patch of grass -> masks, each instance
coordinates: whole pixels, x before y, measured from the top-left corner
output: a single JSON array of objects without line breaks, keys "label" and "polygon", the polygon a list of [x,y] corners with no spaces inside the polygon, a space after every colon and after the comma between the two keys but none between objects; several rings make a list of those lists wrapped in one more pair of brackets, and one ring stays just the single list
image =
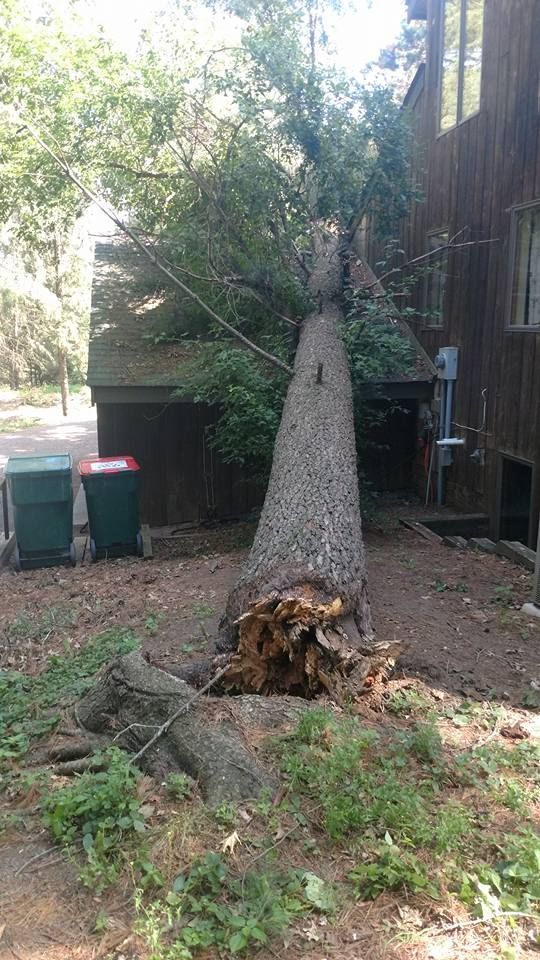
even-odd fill
[{"label": "patch of grass", "polygon": [[386,709],[397,716],[408,716],[414,714],[425,714],[432,709],[432,703],[421,691],[414,687],[399,689],[390,694],[386,701]]},{"label": "patch of grass", "polygon": [[0,434],[5,433],[10,433],[29,428],[34,426],[40,422],[38,418],[34,417],[12,416],[14,417],[0,418]]},{"label": "patch of grass", "polygon": [[[317,710],[305,715],[294,732],[277,743],[293,794],[300,799],[300,809],[305,809],[306,799],[316,804],[323,827],[329,837],[359,859],[349,878],[357,896],[370,899],[387,890],[405,890],[434,897],[444,896],[449,888],[476,905],[480,887],[493,870],[501,888],[496,892],[494,876],[490,881],[503,909],[525,909],[525,876],[532,881],[535,852],[532,830],[525,833],[527,840],[508,840],[504,833],[497,834],[497,807],[518,810],[526,822],[529,801],[537,796],[533,784],[538,771],[538,749],[522,743],[510,748],[491,743],[472,751],[454,753],[443,743],[434,719],[427,723],[415,722],[406,730],[393,730],[387,738],[364,728],[358,718]],[[503,848],[511,868],[498,866]],[[410,709],[409,704],[397,699],[397,711]],[[523,880],[523,889],[517,896],[514,887]],[[536,867],[540,887],[540,858]],[[506,890],[505,900],[499,895]]]},{"label": "patch of grass", "polygon": [[15,618],[5,625],[3,633],[8,643],[15,644],[27,642],[44,642],[49,639],[51,635],[59,633],[73,626],[77,618],[77,613],[69,604],[54,604],[44,610],[38,609],[33,611],[23,610],[18,613]]},{"label": "patch of grass", "polygon": [[96,771],[88,770],[68,785],[49,793],[42,802],[43,820],[57,841],[68,851],[72,851],[76,843],[81,842],[86,861],[79,874],[81,881],[99,893],[117,880],[133,840],[137,841],[137,847],[132,865],[140,872],[145,886],[162,882],[161,875],[148,859],[145,848],[138,843],[138,837],[146,832],[145,812],[137,793],[137,782],[140,775],[121,750],[112,747],[100,754],[95,754],[95,760],[106,762],[106,769]]},{"label": "patch of grass", "polygon": [[137,899],[137,933],[145,939],[150,951],[150,960],[188,960],[200,952],[214,949],[221,954],[251,954],[269,941],[271,937],[284,931],[294,919],[315,909],[326,910],[331,906],[331,897],[319,877],[300,871],[285,872],[248,869],[242,877],[233,876],[227,863],[219,854],[210,852],[194,861],[188,872],[178,875],[165,899],[144,905],[141,895]]},{"label": "patch of grass", "polygon": [[47,733],[57,725],[59,719],[58,706],[65,707],[79,698],[91,687],[94,676],[101,667],[114,657],[134,649],[138,644],[130,630],[123,629],[111,629],[95,637],[77,652],[49,658],[45,670],[35,678],[15,671],[0,671],[0,764],[17,760],[24,756],[33,740]]}]

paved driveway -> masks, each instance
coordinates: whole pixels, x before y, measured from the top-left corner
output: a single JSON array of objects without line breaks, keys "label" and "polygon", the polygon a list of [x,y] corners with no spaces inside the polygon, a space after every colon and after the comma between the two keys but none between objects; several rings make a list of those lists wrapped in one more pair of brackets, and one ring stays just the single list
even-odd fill
[{"label": "paved driveway", "polygon": [[[97,455],[96,409],[82,406],[74,406],[68,417],[63,417],[58,408],[42,410],[35,408],[24,408],[25,415],[40,416],[40,423],[28,428],[8,433],[0,433],[0,476],[3,475],[8,458],[13,455],[42,455],[71,453],[74,465],[73,476],[75,494],[79,488],[80,480],[77,468],[78,462],[87,455]],[[10,412],[10,416],[21,415],[23,408]]]}]

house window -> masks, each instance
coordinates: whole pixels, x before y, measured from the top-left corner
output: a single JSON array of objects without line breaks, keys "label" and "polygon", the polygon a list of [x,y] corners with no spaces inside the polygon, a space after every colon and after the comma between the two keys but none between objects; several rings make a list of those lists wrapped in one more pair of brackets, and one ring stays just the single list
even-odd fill
[{"label": "house window", "polygon": [[440,131],[444,132],[476,112],[480,106],[484,9],[485,0],[442,0],[443,17],[442,22],[441,92],[440,101]]},{"label": "house window", "polygon": [[540,327],[540,202],[535,205],[513,211],[512,236],[512,265],[510,319],[510,327]]},{"label": "house window", "polygon": [[448,245],[449,236],[447,231],[440,231],[428,235],[428,251],[434,254],[427,261],[425,284],[425,303],[426,325],[432,327],[442,327],[444,318],[444,298],[448,265]]}]

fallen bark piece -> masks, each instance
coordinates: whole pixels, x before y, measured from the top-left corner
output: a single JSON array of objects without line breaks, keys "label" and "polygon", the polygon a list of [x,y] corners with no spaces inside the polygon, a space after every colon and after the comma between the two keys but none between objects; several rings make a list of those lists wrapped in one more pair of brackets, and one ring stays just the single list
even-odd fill
[{"label": "fallen bark piece", "polygon": [[[93,732],[107,732],[116,744],[141,755],[140,764],[152,774],[162,778],[172,770],[183,770],[199,783],[202,793],[210,806],[217,806],[224,801],[238,802],[259,796],[262,791],[276,788],[276,779],[257,758],[249,740],[261,731],[285,729],[296,723],[309,704],[299,700],[253,697],[217,698],[207,697],[196,700],[197,690],[177,678],[149,665],[137,651],[114,661],[77,706],[76,717],[80,726]],[[162,736],[150,745],[153,736],[183,705],[187,708],[164,732]]]}]

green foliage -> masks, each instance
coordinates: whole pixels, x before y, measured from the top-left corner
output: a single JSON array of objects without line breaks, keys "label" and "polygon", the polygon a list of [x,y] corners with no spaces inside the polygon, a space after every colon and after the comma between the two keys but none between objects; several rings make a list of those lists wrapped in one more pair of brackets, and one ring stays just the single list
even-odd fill
[{"label": "green foliage", "polygon": [[390,694],[386,701],[386,709],[397,716],[403,716],[416,715],[420,714],[424,715],[432,709],[432,703],[422,692],[415,687],[399,689]]},{"label": "green foliage", "polygon": [[424,893],[433,898],[439,897],[436,885],[430,881],[426,865],[412,852],[399,848],[388,833],[383,841],[375,846],[367,855],[370,859],[357,865],[350,874],[350,879],[357,894],[362,899],[374,899],[386,890],[394,891],[404,889],[411,893]]},{"label": "green foliage", "polygon": [[505,843],[499,850],[499,858],[495,866],[480,865],[475,872],[465,874],[460,891],[460,897],[478,916],[490,918],[503,911],[536,911],[540,902],[540,838],[537,833],[529,829],[524,829],[516,833],[510,834]]},{"label": "green foliage", "polygon": [[191,796],[194,787],[194,783],[190,777],[184,773],[170,773],[166,781],[166,786],[168,794],[173,798],[181,801],[186,799]]},{"label": "green foliage", "polygon": [[237,811],[234,805],[228,802],[224,802],[219,805],[214,812],[215,818],[220,825],[225,826],[231,826],[237,821]]},{"label": "green foliage", "polygon": [[[279,424],[287,384],[285,376],[278,372],[272,376],[250,352],[240,350],[225,343],[204,345],[199,354],[182,372],[183,383],[182,395],[218,408],[221,412],[218,422],[211,436],[213,445],[224,461],[245,464],[266,480],[270,468],[274,442]],[[274,341],[272,351],[285,354],[284,346]]]},{"label": "green foliage", "polygon": [[65,706],[79,698],[88,690],[97,671],[115,656],[135,649],[136,641],[129,630],[115,628],[98,635],[75,653],[50,657],[44,671],[34,678],[14,671],[0,671],[0,763],[20,759],[27,751],[32,741],[54,728],[59,720],[58,712],[52,709],[60,705]]},{"label": "green foliage", "polygon": [[193,862],[188,872],[177,877],[165,899],[145,905],[138,897],[138,933],[144,937],[150,950],[150,960],[189,960],[200,951],[213,949],[232,954],[250,952],[267,943],[271,937],[284,931],[293,919],[306,913],[311,908],[325,909],[328,905],[328,894],[319,878],[314,875],[297,872],[284,873],[249,870],[240,878],[232,876],[226,862],[218,853],[208,853]]},{"label": "green foliage", "polygon": [[338,721],[322,711],[309,712],[302,721],[293,737],[286,741],[283,751],[283,764],[292,788],[315,798],[321,803],[325,828],[333,839],[342,839],[367,832],[382,839],[388,831],[398,844],[437,846],[437,814],[434,800],[437,790],[436,782],[419,772],[417,762],[428,765],[440,761],[441,741],[433,725],[419,724],[408,734],[399,734],[389,743],[382,742],[374,732],[363,729],[355,718],[342,718]]},{"label": "green foliage", "polygon": [[[96,764],[105,764],[107,769],[86,771],[67,786],[54,791],[42,800],[43,820],[57,841],[69,850],[80,840],[86,859],[79,876],[83,883],[99,892],[117,880],[125,859],[126,845],[146,832],[144,813],[136,789],[139,774],[121,750],[112,747],[93,757]],[[135,865],[142,868],[143,878],[148,879],[152,866],[139,848],[135,860]],[[151,880],[161,882],[161,877],[155,869]]]}]

